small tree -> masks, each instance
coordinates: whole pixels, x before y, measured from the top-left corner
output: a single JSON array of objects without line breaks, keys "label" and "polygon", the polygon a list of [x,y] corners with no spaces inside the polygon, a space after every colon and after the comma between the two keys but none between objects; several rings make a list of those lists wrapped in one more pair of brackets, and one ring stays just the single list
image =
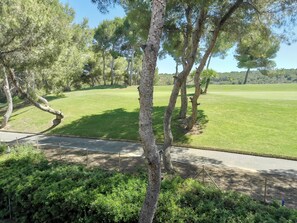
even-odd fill
[{"label": "small tree", "polygon": [[215,70],[211,69],[207,69],[203,70],[203,71],[201,75],[202,80],[201,82],[201,86],[204,87],[204,91],[203,89],[202,92],[203,94],[207,94],[208,87],[210,82],[211,78],[217,77],[218,75],[218,74]]},{"label": "small tree", "polygon": [[246,74],[244,79],[243,84],[246,84],[248,79],[249,71],[254,68],[261,70],[271,69],[271,68],[275,67],[275,62],[271,59],[275,58],[276,54],[279,50],[280,40],[276,36],[271,33],[271,31],[264,27],[262,27],[263,32],[257,25],[257,29],[251,30],[247,35],[243,36],[237,46],[236,53],[234,57],[237,59],[239,68],[247,68]]}]

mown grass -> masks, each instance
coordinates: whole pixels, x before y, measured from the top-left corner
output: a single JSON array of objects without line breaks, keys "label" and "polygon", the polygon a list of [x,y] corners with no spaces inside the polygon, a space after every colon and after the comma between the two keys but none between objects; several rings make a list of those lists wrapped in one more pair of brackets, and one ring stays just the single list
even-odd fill
[{"label": "mown grass", "polygon": [[[297,84],[283,84],[281,85],[214,85],[210,86],[208,95],[201,95],[199,108],[201,114],[206,122],[202,134],[187,134],[180,128],[176,119],[180,102],[178,101],[174,116],[173,124],[174,140],[176,144],[197,147],[207,147],[225,150],[279,156],[286,156],[297,158],[297,145],[296,141],[297,121]],[[61,124],[55,128],[48,131],[48,133],[57,134],[118,139],[139,140],[138,131],[138,113],[139,107],[137,87],[127,87],[129,88],[97,89],[90,89],[65,93],[65,97],[59,98],[53,96],[49,97],[51,106],[64,112],[65,118]],[[8,130],[35,132],[42,132],[50,127],[53,116],[40,111],[31,106],[27,106],[14,112],[9,124]],[[164,110],[169,98],[171,86],[157,86],[154,93],[154,128],[158,141],[162,142],[163,135],[162,124]],[[189,95],[193,93],[193,88],[189,87]]]}]

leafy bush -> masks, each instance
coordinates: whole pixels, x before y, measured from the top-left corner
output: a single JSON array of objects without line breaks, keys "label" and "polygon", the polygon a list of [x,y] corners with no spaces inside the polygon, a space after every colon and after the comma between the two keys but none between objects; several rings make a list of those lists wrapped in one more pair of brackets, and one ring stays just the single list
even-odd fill
[{"label": "leafy bush", "polygon": [[[50,163],[46,160],[41,152],[28,146],[22,146],[13,150],[11,154],[4,154],[0,160],[0,219],[9,218],[9,201],[10,201],[12,214],[17,222],[93,222],[137,222],[140,209],[144,198],[146,187],[146,176],[142,173],[131,175],[104,171],[97,168],[89,169],[81,165],[71,165],[63,163]],[[277,206],[267,206],[255,201],[248,197],[235,193],[222,193],[212,188],[205,188],[193,179],[184,180],[178,177],[163,180],[155,222],[249,222],[290,222],[295,223],[297,219],[296,211]]]},{"label": "leafy bush", "polygon": [[5,144],[1,144],[0,142],[0,155],[4,154],[7,149],[7,146]]}]

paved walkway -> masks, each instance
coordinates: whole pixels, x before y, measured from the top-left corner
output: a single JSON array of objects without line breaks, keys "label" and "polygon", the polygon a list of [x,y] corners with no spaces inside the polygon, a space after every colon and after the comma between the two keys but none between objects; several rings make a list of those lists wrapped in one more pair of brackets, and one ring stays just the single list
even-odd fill
[{"label": "paved walkway", "polygon": [[[277,173],[289,173],[297,176],[297,161],[293,161],[289,160],[246,155],[232,153],[185,148],[181,147],[174,147],[172,150],[172,157],[175,161],[191,163],[197,165],[212,165],[233,167],[255,171]],[[18,141],[21,143],[26,142],[37,143],[42,146],[52,147],[73,148],[87,149],[104,152],[115,153],[124,153],[133,156],[142,156],[142,150],[141,145],[137,143],[118,141],[112,141],[95,139],[72,137],[65,137],[36,134],[18,133],[12,132],[0,131],[0,141],[10,143],[15,143]]]}]

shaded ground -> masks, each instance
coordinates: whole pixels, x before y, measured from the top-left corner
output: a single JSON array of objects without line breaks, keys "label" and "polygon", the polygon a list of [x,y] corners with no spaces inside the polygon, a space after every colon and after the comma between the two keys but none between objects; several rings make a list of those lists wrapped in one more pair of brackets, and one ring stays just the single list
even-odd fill
[{"label": "shaded ground", "polygon": [[[281,204],[282,194],[284,194],[285,202],[286,207],[297,208],[297,175],[295,172],[287,173],[272,171],[268,173],[264,172],[254,172],[235,168],[225,167],[219,167],[212,165],[204,165],[205,172],[203,171],[203,166],[197,166],[190,164],[175,162],[174,164],[177,169],[179,174],[184,178],[189,177],[198,178],[196,179],[208,185],[214,185],[213,180],[221,190],[233,190],[247,194],[256,199],[263,201],[264,199],[265,178],[267,183],[267,195],[266,199],[269,203],[274,200]],[[43,149],[46,155],[49,160],[60,160],[64,162],[83,163],[90,167],[95,166],[99,166],[104,169],[113,170],[118,170],[122,172],[133,172],[145,169],[145,161],[143,157],[136,156],[132,157],[127,155],[102,153],[93,151],[76,149]]]}]

